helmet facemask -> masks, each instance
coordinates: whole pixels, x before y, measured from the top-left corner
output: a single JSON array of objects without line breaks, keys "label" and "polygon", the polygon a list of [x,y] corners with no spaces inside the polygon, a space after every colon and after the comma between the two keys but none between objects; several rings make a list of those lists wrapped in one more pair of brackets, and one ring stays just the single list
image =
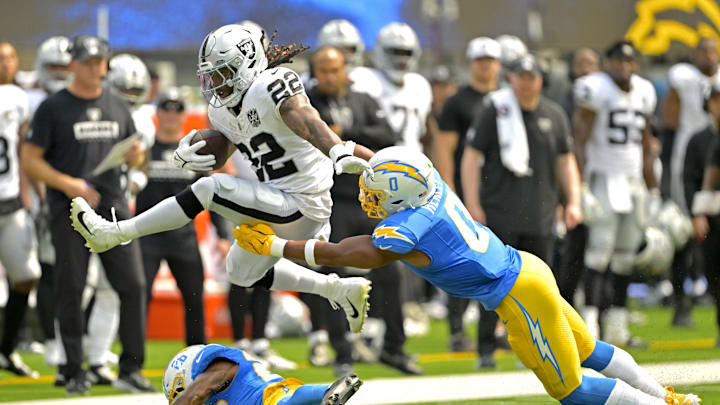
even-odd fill
[{"label": "helmet facemask", "polygon": [[173,380],[171,388],[170,386],[170,391],[167,395],[169,405],[171,405],[180,393],[181,394],[186,388],[184,383],[184,379],[182,375],[177,375]]},{"label": "helmet facemask", "polygon": [[359,192],[358,199],[364,212],[368,215],[369,218],[375,218],[382,219],[387,217],[387,213],[384,209],[381,204],[388,196],[381,190],[371,190],[363,184],[363,176],[361,175],[359,179]]},{"label": "helmet facemask", "polygon": [[202,93],[208,102],[215,107],[229,106],[230,107],[235,106],[246,89],[251,84],[237,74],[237,69],[232,66],[238,64],[240,57],[239,55],[230,61],[221,63],[215,66],[210,62],[204,62],[199,65],[198,76],[200,77]]}]

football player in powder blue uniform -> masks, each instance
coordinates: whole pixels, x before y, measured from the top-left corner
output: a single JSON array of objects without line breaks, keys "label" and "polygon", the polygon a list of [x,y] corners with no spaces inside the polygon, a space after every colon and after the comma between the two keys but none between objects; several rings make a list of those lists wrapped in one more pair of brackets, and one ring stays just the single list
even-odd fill
[{"label": "football player in powder blue uniform", "polygon": [[[460,200],[442,179],[424,154],[401,147],[390,147],[380,151],[369,161],[374,172],[361,174],[359,199],[364,211],[371,217],[384,219],[371,234],[347,238],[338,243],[315,241],[289,241],[278,238],[267,225],[242,225],[234,230],[237,244],[254,253],[303,260],[312,265],[376,268],[396,260],[402,260],[414,271],[449,294],[478,300],[487,310],[495,310],[506,325],[510,344],[524,365],[534,372],[550,395],[565,405],[700,404],[698,396],[678,394],[671,387],[663,388],[622,349],[593,338],[580,316],[560,295],[552,272],[544,262],[535,256],[503,244],[489,229],[473,220]],[[600,378],[581,375],[581,366],[595,369],[606,377]]]},{"label": "football player in powder blue uniform", "polygon": [[163,376],[163,391],[170,405],[204,404],[211,405],[342,405],[356,392],[362,383],[355,375],[348,375],[330,385],[322,384],[305,384],[296,379],[290,378],[286,379],[270,372],[259,362],[242,350],[215,344],[189,346],[175,355],[169,363]]}]

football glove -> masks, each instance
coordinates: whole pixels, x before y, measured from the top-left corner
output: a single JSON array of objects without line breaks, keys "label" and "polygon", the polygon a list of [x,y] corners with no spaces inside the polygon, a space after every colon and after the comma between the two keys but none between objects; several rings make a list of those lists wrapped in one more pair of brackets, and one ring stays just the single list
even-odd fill
[{"label": "football glove", "polygon": [[197,130],[193,130],[180,140],[178,147],[175,151],[173,157],[173,161],[176,167],[199,172],[211,172],[216,162],[214,155],[200,155],[195,153],[206,145],[206,141],[202,140],[191,145],[191,141],[196,131]]},{"label": "football glove", "polygon": [[358,174],[364,171],[368,171],[372,175],[373,171],[369,163],[364,159],[354,156],[355,142],[351,141],[347,141],[344,143],[337,144],[330,149],[329,155],[334,164],[335,171],[337,175],[344,173]]},{"label": "football glove", "polygon": [[[282,253],[286,240],[279,238],[269,226],[263,223],[252,226],[245,224],[233,228],[233,232],[236,242],[239,246],[252,253],[265,256],[277,256],[282,257]],[[272,245],[276,245],[274,249]]]}]

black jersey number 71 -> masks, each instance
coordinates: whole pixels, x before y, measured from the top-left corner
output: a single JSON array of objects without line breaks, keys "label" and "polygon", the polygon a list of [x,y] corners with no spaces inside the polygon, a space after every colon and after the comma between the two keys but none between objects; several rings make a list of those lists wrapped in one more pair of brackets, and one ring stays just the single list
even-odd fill
[{"label": "black jersey number 71", "polygon": [[[292,159],[288,159],[278,162],[277,160],[283,157],[285,153],[285,149],[280,146],[273,136],[268,133],[260,133],[249,140],[249,147],[243,143],[237,145],[238,150],[248,158],[251,162],[252,166],[256,168],[256,175],[260,181],[275,180],[299,172]],[[252,152],[259,152],[262,148],[264,144],[267,147],[268,151],[260,156],[254,157]]]}]

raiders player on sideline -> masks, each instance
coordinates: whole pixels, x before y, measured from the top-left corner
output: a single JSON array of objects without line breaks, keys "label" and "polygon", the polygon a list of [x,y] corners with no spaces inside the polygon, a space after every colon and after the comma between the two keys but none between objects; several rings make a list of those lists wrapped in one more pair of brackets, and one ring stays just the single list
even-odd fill
[{"label": "raiders player on sideline", "polygon": [[0,122],[0,261],[5,269],[9,280],[8,299],[4,309],[2,335],[0,339],[0,369],[4,369],[20,376],[38,377],[38,373],[30,369],[15,351],[19,331],[27,310],[29,293],[40,278],[41,272],[37,257],[37,247],[32,220],[22,202],[21,172],[18,153],[29,124],[29,115],[28,98],[24,91],[13,83],[18,67],[18,58],[14,46],[7,42],[0,42]]},{"label": "raiders player on sideline", "polygon": [[[370,169],[367,161],[372,155],[371,151],[350,141],[343,143],[320,118],[318,112],[310,105],[298,75],[294,71],[278,66],[308,48],[294,44],[284,46],[272,45],[274,34],[266,50],[262,45],[264,34],[251,27],[230,24],[209,32],[200,47],[198,69],[203,91],[210,103],[208,115],[211,123],[227,137],[253,165],[259,182],[218,174],[199,179],[184,191],[163,201],[132,219],[110,222],[95,213],[83,198],[73,199],[71,216],[75,229],[86,239],[91,251],[102,252],[138,237],[183,227],[205,208],[216,212],[235,224],[269,222],[277,234],[299,237],[315,237],[327,239],[332,201],[328,192],[332,184],[333,164],[337,173],[357,173]],[[359,332],[365,319],[370,282],[362,278],[340,279],[335,275],[327,276],[308,269],[298,270],[271,269],[278,259],[254,255],[233,244],[226,260],[229,281],[240,286],[259,286],[274,290],[288,290],[318,294],[341,306],[346,313],[352,331]],[[174,156],[175,165],[200,172],[209,172],[216,162],[212,155],[197,155],[197,151],[205,145],[204,140],[191,145],[192,132],[181,140]]]},{"label": "raiders player on sideline", "polygon": [[589,232],[585,258],[587,283],[591,288],[586,289],[586,306],[583,311],[583,316],[592,333],[597,337],[598,329],[599,308],[603,298],[602,290],[604,275],[609,266],[614,292],[605,318],[604,339],[612,344],[623,346],[631,343],[628,327],[627,292],[636,252],[643,240],[648,190],[656,192],[657,182],[653,169],[654,157],[651,151],[651,138],[649,118],[656,106],[656,95],[652,84],[634,73],[637,67],[635,49],[628,41],[618,41],[607,50],[603,71],[588,74],[575,82],[576,106],[573,117],[573,127],[578,165],[589,189],[603,207],[602,214],[588,226]]}]

